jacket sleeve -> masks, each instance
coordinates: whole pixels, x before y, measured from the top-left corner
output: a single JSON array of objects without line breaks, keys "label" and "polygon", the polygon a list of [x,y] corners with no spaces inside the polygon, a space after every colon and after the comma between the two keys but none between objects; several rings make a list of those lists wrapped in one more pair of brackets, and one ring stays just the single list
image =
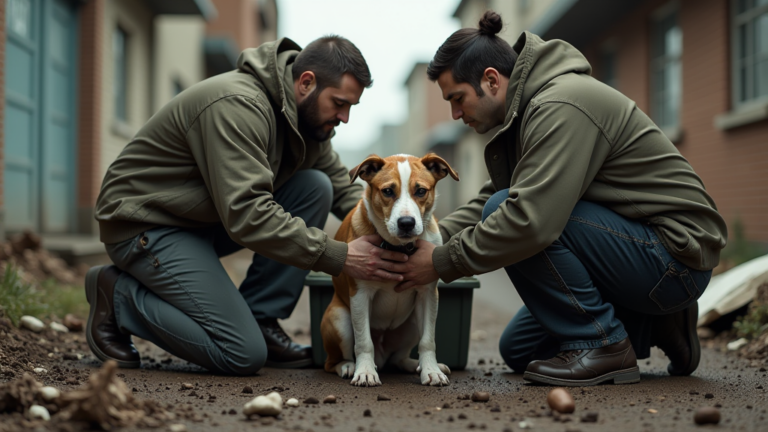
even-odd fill
[{"label": "jacket sleeve", "polygon": [[327,174],[331,181],[333,189],[333,201],[331,210],[334,215],[341,220],[357,205],[361,198],[363,189],[361,185],[357,183],[350,184],[349,170],[342,164],[339,156],[332,148],[330,141],[322,143],[321,155],[312,168],[319,170]]},{"label": "jacket sleeve", "polygon": [[610,151],[610,146],[599,128],[577,107],[563,102],[549,102],[532,108],[523,125],[522,156],[512,175],[508,199],[482,223],[466,229],[433,252],[433,263],[441,278],[447,283],[461,277],[489,272],[521,261],[543,250],[559,238],[577,202],[586,190]]},{"label": "jacket sleeve", "polygon": [[347,244],[329,238],[322,230],[307,226],[301,218],[294,218],[273,200],[273,174],[267,156],[274,122],[269,120],[271,112],[267,102],[234,95],[218,100],[203,111],[187,133],[187,139],[221,220],[231,238],[245,247],[271,259],[303,269],[310,269],[337,275],[341,272],[346,256]]},{"label": "jacket sleeve", "polygon": [[481,221],[482,213],[485,204],[490,197],[495,193],[495,189],[491,181],[487,181],[482,187],[478,195],[467,203],[453,211],[453,212],[438,222],[444,245],[452,237],[467,227],[473,226]]}]

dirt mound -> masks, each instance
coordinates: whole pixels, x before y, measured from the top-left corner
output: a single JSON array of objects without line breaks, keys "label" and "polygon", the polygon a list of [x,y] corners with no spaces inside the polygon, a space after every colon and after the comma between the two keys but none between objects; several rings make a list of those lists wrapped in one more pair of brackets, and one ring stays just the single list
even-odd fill
[{"label": "dirt mound", "polygon": [[14,263],[14,267],[22,270],[21,277],[26,283],[38,283],[52,278],[61,284],[69,285],[81,283],[88,268],[84,265],[78,268],[72,268],[62,259],[41,247],[42,243],[41,238],[30,231],[12,236],[7,242],[0,243],[0,271],[4,271],[8,262]]}]

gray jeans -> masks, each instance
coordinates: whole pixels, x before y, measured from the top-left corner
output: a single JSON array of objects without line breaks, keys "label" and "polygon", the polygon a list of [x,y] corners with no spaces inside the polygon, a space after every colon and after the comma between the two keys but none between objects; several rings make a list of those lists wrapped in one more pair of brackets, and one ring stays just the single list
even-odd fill
[{"label": "gray jeans", "polygon": [[[246,375],[256,373],[266,362],[267,349],[256,318],[287,318],[292,312],[301,293],[307,271],[273,261],[256,254],[243,282],[238,290],[219,261],[219,257],[225,256],[244,248],[229,237],[222,225],[212,227],[193,229],[173,227],[158,227],[120,243],[106,245],[107,252],[117,267],[124,271],[117,281],[114,297],[116,319],[121,330],[150,341],[172,354],[216,373]],[[326,174],[316,170],[306,170],[298,172],[274,194],[275,201],[294,217],[302,218],[308,226],[322,228],[329,213],[333,197],[332,185]]]}]

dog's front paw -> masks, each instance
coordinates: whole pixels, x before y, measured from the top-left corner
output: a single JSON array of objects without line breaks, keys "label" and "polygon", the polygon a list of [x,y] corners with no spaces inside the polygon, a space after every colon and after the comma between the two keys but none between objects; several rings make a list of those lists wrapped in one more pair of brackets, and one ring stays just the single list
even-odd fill
[{"label": "dog's front paw", "polygon": [[351,384],[356,386],[367,387],[377,386],[381,385],[378,375],[374,366],[365,365],[361,365],[356,368]]},{"label": "dog's front paw", "polygon": [[355,366],[355,362],[349,361],[345,361],[340,363],[336,366],[336,371],[339,376],[344,379],[352,377],[354,372]]},{"label": "dog's front paw", "polygon": [[422,385],[441,386],[446,386],[450,384],[450,382],[446,374],[441,371],[441,368],[436,365],[434,366],[421,368],[420,374]]}]

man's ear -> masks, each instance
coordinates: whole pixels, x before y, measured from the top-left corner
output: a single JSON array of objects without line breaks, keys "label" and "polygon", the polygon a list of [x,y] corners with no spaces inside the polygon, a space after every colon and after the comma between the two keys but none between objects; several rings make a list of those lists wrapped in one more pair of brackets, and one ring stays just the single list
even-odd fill
[{"label": "man's ear", "polygon": [[500,79],[500,74],[495,68],[489,67],[484,70],[483,78],[488,82],[490,92],[495,95],[500,89],[501,82]]},{"label": "man's ear", "polygon": [[315,89],[317,82],[314,72],[310,71],[305,71],[299,76],[297,83],[297,88],[301,97],[305,97]]},{"label": "man's ear", "polygon": [[350,170],[350,183],[352,183],[359,177],[368,183],[384,165],[385,163],[384,159],[374,154],[367,157],[362,163]]},{"label": "man's ear", "polygon": [[445,160],[433,153],[429,153],[421,159],[422,164],[431,172],[438,181],[450,174],[450,175],[454,180],[459,181],[459,176]]}]

